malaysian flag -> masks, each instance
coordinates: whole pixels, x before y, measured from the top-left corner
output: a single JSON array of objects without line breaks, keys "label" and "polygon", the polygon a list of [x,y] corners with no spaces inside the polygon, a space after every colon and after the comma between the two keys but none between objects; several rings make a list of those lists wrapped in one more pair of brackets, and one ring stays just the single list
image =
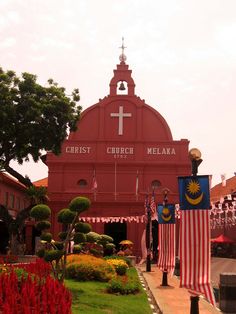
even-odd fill
[{"label": "malaysian flag", "polygon": [[215,303],[214,296],[210,281],[211,280],[210,273],[211,275],[210,268],[210,211],[206,210],[201,210],[181,210],[180,229],[180,286],[188,289],[198,294],[202,294],[214,305]]},{"label": "malaysian flag", "polygon": [[149,202],[149,199],[147,193],[145,197],[144,204],[145,214],[147,214]]},{"label": "malaysian flag", "polygon": [[158,205],[158,218],[159,226],[158,230],[159,248],[158,261],[157,265],[161,271],[170,273],[172,276],[174,271],[175,265],[175,208],[173,204],[163,205]]},{"label": "malaysian flag", "polygon": [[207,175],[203,175],[199,176],[195,176],[179,177],[178,176],[179,188],[180,208],[183,210],[206,209],[207,211],[210,207],[210,201],[209,176]]},{"label": "malaysian flag", "polygon": [[225,187],[226,185],[226,174],[221,174],[221,176],[222,186]]},{"label": "malaysian flag", "polygon": [[94,172],[92,186],[92,188],[94,191],[97,190],[98,185],[97,184],[96,175],[95,177],[95,172]]},{"label": "malaysian flag", "polygon": [[211,276],[210,267],[210,213],[209,209],[210,205],[209,180],[209,176],[194,176],[190,177],[179,177],[179,188],[181,213],[180,220],[180,286],[189,289],[194,294],[202,294],[214,305],[214,296],[210,281]]},{"label": "malaysian flag", "polygon": [[151,220],[157,220],[157,212],[156,208],[155,197],[154,190],[153,190],[151,198],[150,206],[151,212]]}]

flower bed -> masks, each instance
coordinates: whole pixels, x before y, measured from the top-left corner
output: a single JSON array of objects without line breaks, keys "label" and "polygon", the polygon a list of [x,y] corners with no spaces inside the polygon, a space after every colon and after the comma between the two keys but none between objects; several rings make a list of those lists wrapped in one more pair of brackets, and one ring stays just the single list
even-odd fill
[{"label": "flower bed", "polygon": [[17,267],[7,266],[2,267],[3,270],[0,274],[0,313],[9,314],[40,314],[44,313],[51,314],[71,314],[71,306],[72,300],[70,292],[66,289],[64,285],[52,278],[49,274],[50,270],[45,262],[38,261],[37,263],[22,264],[18,264]]},{"label": "flower bed", "polygon": [[87,281],[91,280],[104,281],[104,282],[108,281],[115,276],[115,271],[114,267],[105,261],[104,259],[95,257],[91,255],[81,254],[68,255],[67,260],[66,273],[66,277],[71,279],[75,279],[79,281]]}]

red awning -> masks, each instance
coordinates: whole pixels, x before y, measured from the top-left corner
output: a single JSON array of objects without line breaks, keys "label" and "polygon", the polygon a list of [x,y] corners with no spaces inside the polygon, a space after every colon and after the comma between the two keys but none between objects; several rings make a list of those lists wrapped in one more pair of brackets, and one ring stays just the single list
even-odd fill
[{"label": "red awning", "polygon": [[211,242],[216,243],[235,243],[235,241],[228,237],[222,234],[216,238],[212,239],[211,238]]}]

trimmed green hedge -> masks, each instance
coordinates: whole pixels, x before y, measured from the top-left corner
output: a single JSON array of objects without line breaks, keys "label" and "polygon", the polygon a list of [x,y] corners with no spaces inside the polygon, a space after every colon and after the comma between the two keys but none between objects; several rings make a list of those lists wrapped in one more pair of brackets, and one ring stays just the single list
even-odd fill
[{"label": "trimmed green hedge", "polygon": [[47,220],[50,216],[51,214],[51,210],[47,205],[43,204],[40,204],[33,207],[30,212],[30,216],[36,220],[37,221],[43,220]]},{"label": "trimmed green hedge", "polygon": [[84,197],[76,197],[70,202],[69,207],[70,210],[79,213],[81,213],[89,208],[91,204],[91,202],[88,198]]}]

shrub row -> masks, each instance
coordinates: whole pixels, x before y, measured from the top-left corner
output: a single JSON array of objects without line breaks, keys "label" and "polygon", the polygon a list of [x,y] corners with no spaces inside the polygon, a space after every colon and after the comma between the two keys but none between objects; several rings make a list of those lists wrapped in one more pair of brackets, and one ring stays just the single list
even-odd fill
[{"label": "shrub row", "polygon": [[95,280],[104,282],[108,281],[115,276],[115,270],[113,266],[109,264],[101,258],[99,258],[89,255],[82,255],[75,254],[67,256],[66,277],[70,279],[75,279],[79,281],[84,281]]}]

